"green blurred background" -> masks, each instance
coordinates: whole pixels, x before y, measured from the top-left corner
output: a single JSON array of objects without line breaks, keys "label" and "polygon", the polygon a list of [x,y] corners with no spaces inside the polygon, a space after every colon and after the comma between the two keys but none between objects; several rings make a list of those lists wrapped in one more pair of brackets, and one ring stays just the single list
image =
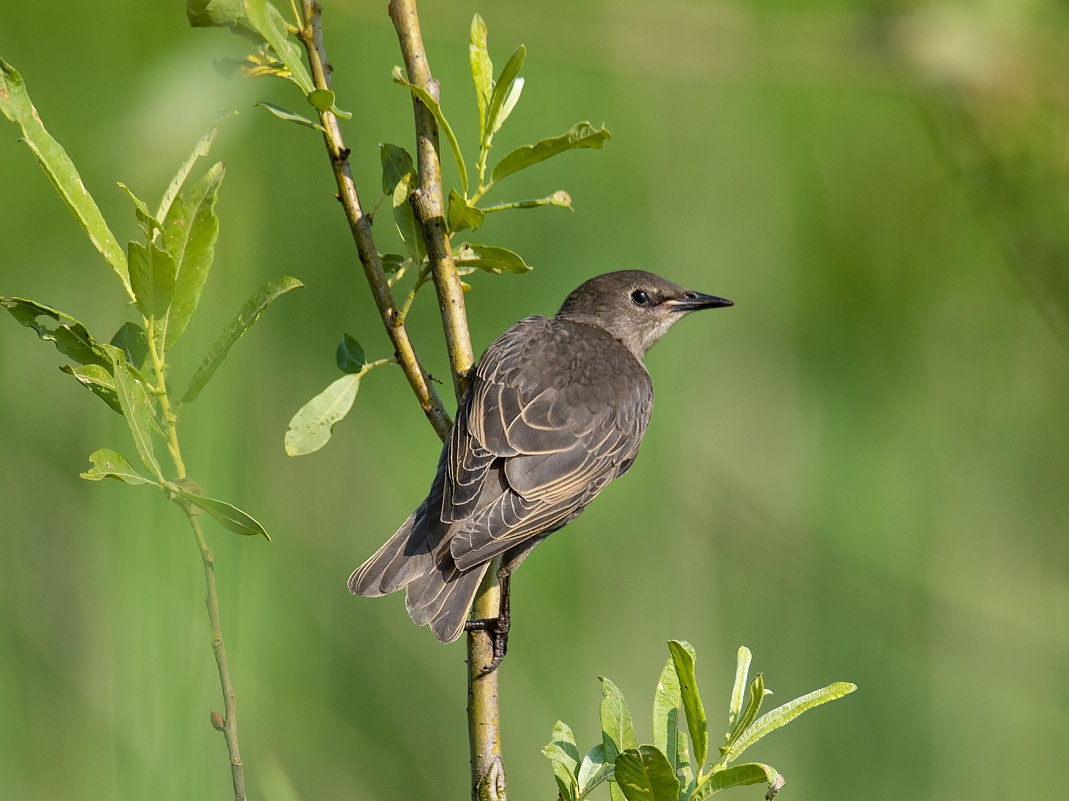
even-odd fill
[{"label": "green blurred background", "polygon": [[[614,132],[606,150],[572,152],[514,178],[492,200],[570,191],[577,211],[544,209],[491,218],[476,240],[515,248],[537,269],[524,276],[472,276],[468,307],[476,351],[522,315],[554,312],[566,293],[593,273],[642,266],[737,302],[737,308],[688,319],[649,355],[659,400],[637,467],[528,561],[514,583],[514,631],[501,675],[504,755],[513,799],[551,799],[557,792],[541,749],[558,717],[572,724],[583,750],[598,738],[599,675],[611,676],[632,702],[640,738],[650,740],[648,710],[669,637],[691,640],[710,718],[724,715],[737,646],[747,644],[780,702],[838,679],[856,682],[861,691],[778,732],[747,755],[779,768],[791,799],[1007,798],[1058,792],[1057,755],[1069,750],[1069,222],[1066,170],[1068,18],[1054,0],[967,2],[564,2],[422,4],[423,31],[445,110],[467,143],[477,123],[466,58],[471,14],[483,13],[498,66],[521,41],[529,50],[524,97],[497,141],[502,151],[589,120]],[[424,497],[439,447],[396,368],[374,371],[326,450],[294,461],[283,454],[282,437],[290,415],[336,376],[333,348],[347,330],[376,358],[390,351],[356,262],[318,135],[250,108],[257,99],[300,105],[282,82],[221,78],[211,60],[245,53],[244,42],[222,31],[188,29],[181,3],[41,1],[0,10],[0,54],[21,71],[47,127],[66,147],[123,243],[137,231],[118,179],[152,200],[217,114],[236,107],[212,154],[229,165],[217,208],[223,221],[214,270],[172,372],[185,377],[246,297],[268,278],[291,273],[308,284],[267,311],[183,419],[186,463],[207,491],[250,510],[275,536],[271,544],[210,527],[251,798],[467,798],[464,645],[442,646],[408,621],[400,594],[376,601],[350,597],[344,581]],[[208,640],[200,559],[180,513],[147,490],[78,480],[96,447],[135,453],[122,420],[57,370],[62,357],[6,316],[0,320],[0,791],[4,799],[228,798],[230,782],[223,739],[208,726],[208,711],[222,706]],[[131,316],[110,273],[54,193],[12,124],[0,127],[0,293],[38,299],[76,316],[103,339]],[[400,59],[383,2],[324,2],[327,45],[340,106],[357,112],[343,128],[366,205],[378,195],[378,141],[412,142],[410,101],[388,76]],[[448,375],[429,293],[412,315],[413,338],[432,373]],[[397,248],[394,232],[378,224],[381,247]]]}]

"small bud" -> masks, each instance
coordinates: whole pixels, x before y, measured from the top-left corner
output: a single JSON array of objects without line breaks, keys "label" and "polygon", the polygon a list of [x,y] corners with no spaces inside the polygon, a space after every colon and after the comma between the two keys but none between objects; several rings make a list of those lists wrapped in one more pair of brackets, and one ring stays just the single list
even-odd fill
[{"label": "small bud", "polygon": [[224,720],[221,715],[213,710],[210,710],[210,722],[213,728],[221,732],[224,730]]}]

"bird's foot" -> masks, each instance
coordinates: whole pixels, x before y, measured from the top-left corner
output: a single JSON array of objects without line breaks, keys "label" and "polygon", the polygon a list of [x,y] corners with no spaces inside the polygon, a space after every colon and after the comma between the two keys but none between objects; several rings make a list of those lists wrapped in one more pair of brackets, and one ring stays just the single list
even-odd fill
[{"label": "bird's foot", "polygon": [[501,569],[498,574],[500,588],[499,615],[495,618],[474,619],[466,622],[465,631],[484,630],[492,638],[493,655],[490,662],[480,670],[480,675],[485,676],[495,671],[501,663],[507,651],[508,637],[511,621],[509,596],[510,574]]}]

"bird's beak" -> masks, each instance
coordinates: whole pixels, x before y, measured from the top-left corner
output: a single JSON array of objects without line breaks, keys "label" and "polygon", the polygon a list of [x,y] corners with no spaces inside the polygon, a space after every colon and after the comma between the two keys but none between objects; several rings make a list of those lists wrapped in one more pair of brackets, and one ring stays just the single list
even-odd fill
[{"label": "bird's beak", "polygon": [[734,306],[733,302],[726,299],[693,291],[687,291],[683,296],[666,299],[662,304],[674,311],[685,312],[701,309]]}]

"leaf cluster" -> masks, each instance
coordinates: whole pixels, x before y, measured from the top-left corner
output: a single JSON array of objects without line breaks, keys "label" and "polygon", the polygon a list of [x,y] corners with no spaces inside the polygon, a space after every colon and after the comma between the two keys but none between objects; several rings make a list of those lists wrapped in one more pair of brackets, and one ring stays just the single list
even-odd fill
[{"label": "leaf cluster", "polygon": [[[119,183],[130,199],[143,236],[122,250],[64,148],[48,133],[30,99],[20,73],[0,59],[0,112],[21,128],[23,138],[80,225],[113,270],[138,317],[122,323],[108,342],[99,341],[75,317],[37,301],[13,297],[0,298],[0,304],[17,322],[32,329],[71,361],[60,367],[126,419],[144,474],[116,451],[102,448],[91,455],[91,468],[81,476],[92,481],[110,477],[132,485],[154,485],[183,507],[205,511],[227,528],[240,534],[269,536],[262,526],[246,513],[223,501],[203,496],[196,484],[187,478],[177,439],[178,414],[182,404],[194,401],[235,344],[273,299],[302,284],[290,276],[270,282],[258,290],[217,338],[180,393],[169,388],[168,355],[179,342],[197,308],[213,261],[220,223],[214,207],[225,172],[223,163],[214,163],[198,180],[188,180],[198,159],[207,156],[224,118],[216,121],[177,170],[154,211],[128,187]],[[173,469],[165,469],[158,454],[161,442],[172,458]]]},{"label": "leaf cluster", "polygon": [[809,709],[853,692],[857,686],[841,681],[801,697],[759,716],[763,699],[768,694],[761,673],[748,681],[751,654],[745,646],[739,649],[724,741],[718,759],[706,769],[710,739],[708,723],[695,678],[695,651],[688,642],[672,640],[668,644],[670,653],[656,686],[652,711],[653,744],[638,745],[630,711],[619,688],[608,678],[600,678],[603,696],[600,708],[602,739],[580,758],[571,728],[559,720],[543,752],[551,761],[561,801],[583,801],[594,788],[608,781],[611,801],[700,801],[728,788],[764,782],[769,786],[765,797],[770,801],[786,783],[777,771],[765,763],[731,764],[752,744]]},{"label": "leaf cluster", "polygon": [[[479,123],[475,175],[470,175],[461,145],[437,97],[409,80],[400,66],[394,67],[391,80],[404,87],[429,111],[450,148],[460,183],[445,194],[445,235],[459,275],[466,276],[479,271],[495,274],[528,272],[532,267],[516,252],[502,246],[453,240],[459,232],[480,230],[488,215],[507,210],[554,206],[572,209],[571,197],[562,189],[541,197],[486,204],[483,197],[502,180],[531,166],[573,149],[600,148],[610,139],[610,132],[581,121],[564,133],[513,149],[500,158],[492,168],[486,167],[495,137],[517,106],[525,84],[520,74],[527,52],[521,44],[496,75],[487,44],[487,26],[477,13],[470,26],[469,59]],[[225,27],[254,43],[257,49],[243,60],[229,65],[252,77],[276,76],[295,84],[319,115],[352,116],[336,108],[334,91],[316,86],[297,46],[298,40],[308,43],[308,25],[294,6],[292,25],[269,1],[261,0],[187,0],[187,14],[192,26]],[[376,208],[388,200],[402,252],[382,252],[377,254],[391,288],[407,276],[414,276],[397,319],[403,323],[420,289],[430,280],[431,271],[424,234],[413,209],[413,193],[419,189],[419,174],[413,156],[402,146],[386,142],[380,145],[382,195]],[[309,401],[292,417],[285,435],[285,451],[292,456],[314,453],[328,442],[334,427],[351,409],[364,373],[394,359],[365,360],[361,349],[360,362],[341,368],[344,374]],[[325,133],[322,123],[271,102],[256,103],[280,119]],[[354,339],[346,333],[339,348]]]}]

